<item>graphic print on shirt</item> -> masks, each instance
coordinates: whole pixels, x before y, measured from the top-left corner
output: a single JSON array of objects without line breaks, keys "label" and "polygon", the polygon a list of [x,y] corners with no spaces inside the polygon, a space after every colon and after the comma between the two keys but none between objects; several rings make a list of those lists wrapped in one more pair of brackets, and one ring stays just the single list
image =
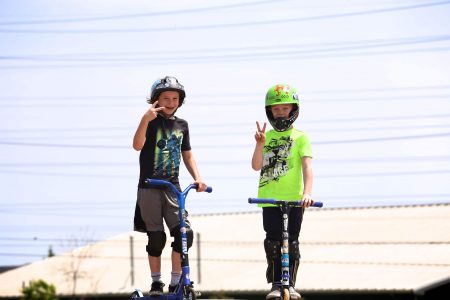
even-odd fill
[{"label": "graphic print on shirt", "polygon": [[261,170],[261,175],[260,180],[259,187],[262,187],[266,185],[271,181],[277,181],[289,171],[289,167],[287,159],[290,155],[293,142],[293,140],[288,136],[277,139],[271,139],[269,143],[264,146],[263,154],[263,166]]},{"label": "graphic print on shirt", "polygon": [[163,131],[163,129],[159,129],[157,135],[157,146],[155,150],[155,175],[160,178],[171,178],[178,177],[180,161],[181,161],[181,145],[183,138],[183,134],[181,130],[175,130],[168,132]]}]

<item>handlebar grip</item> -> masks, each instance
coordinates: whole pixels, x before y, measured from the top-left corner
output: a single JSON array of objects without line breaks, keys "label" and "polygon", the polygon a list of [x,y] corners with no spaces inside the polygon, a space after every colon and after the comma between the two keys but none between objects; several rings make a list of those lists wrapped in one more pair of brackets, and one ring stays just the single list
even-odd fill
[{"label": "handlebar grip", "polygon": [[[214,189],[210,186],[207,186],[207,187],[204,192],[211,193],[213,190]],[[196,184],[192,184],[189,186],[195,189],[198,190],[198,185]]]},{"label": "handlebar grip", "polygon": [[323,207],[323,203],[321,202],[315,202],[315,200],[311,206],[316,207]]},{"label": "handlebar grip", "polygon": [[248,202],[252,204],[276,204],[275,201],[277,200],[273,199],[269,199],[255,198],[248,198]]}]

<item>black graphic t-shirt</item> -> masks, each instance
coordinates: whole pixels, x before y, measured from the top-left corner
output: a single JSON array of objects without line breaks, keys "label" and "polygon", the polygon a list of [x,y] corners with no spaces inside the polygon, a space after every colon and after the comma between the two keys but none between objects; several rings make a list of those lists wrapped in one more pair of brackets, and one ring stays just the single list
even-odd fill
[{"label": "black graphic t-shirt", "polygon": [[176,117],[169,119],[159,116],[148,124],[146,135],[146,141],[141,151],[139,160],[140,164],[140,169],[139,188],[149,188],[145,183],[146,178],[160,179],[169,181],[179,187],[179,168],[181,161],[181,151],[186,151],[191,150],[189,135],[188,123],[184,120]]}]

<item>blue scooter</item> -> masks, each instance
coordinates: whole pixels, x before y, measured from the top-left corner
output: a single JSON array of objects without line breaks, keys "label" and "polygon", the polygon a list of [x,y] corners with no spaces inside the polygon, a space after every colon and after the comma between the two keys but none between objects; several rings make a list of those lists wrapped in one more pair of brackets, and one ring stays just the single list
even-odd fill
[{"label": "blue scooter", "polygon": [[[147,179],[146,183],[151,186],[166,186],[176,195],[179,207],[180,229],[182,249],[181,257],[182,275],[178,284],[174,292],[160,295],[144,296],[143,292],[139,289],[136,289],[131,295],[131,300],[194,300],[201,294],[194,291],[193,283],[190,279],[190,271],[188,257],[188,253],[186,229],[186,223],[184,219],[185,213],[185,202],[188,192],[192,189],[197,189],[196,184],[190,184],[183,192],[179,192],[175,186],[170,182],[162,180],[152,179]],[[206,192],[211,193],[212,191],[212,187],[207,187]]]},{"label": "blue scooter", "polygon": [[[289,269],[289,234],[288,229],[289,213],[292,207],[301,206],[303,202],[299,201],[281,200],[261,198],[248,198],[248,202],[251,204],[272,204],[277,206],[281,209],[282,213],[283,222],[282,229],[282,236],[281,259],[281,268],[282,266],[281,275],[281,279],[280,294],[282,300],[290,300],[289,285],[290,278]],[[323,207],[323,202],[314,202],[311,206],[316,207]]]}]

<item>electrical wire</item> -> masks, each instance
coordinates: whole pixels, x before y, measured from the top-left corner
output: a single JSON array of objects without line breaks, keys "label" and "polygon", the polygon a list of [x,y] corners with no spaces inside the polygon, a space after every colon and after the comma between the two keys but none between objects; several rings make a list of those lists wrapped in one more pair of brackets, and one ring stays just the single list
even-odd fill
[{"label": "electrical wire", "polygon": [[[305,90],[300,91],[303,96],[301,98],[305,100],[310,98],[309,95],[320,94],[333,94],[334,97],[337,94],[372,93],[399,92],[412,92],[426,90],[443,90],[450,89],[450,85],[431,85],[429,86],[402,86],[398,87],[392,86],[388,87],[366,88],[342,89]],[[129,95],[117,96],[119,95],[76,96],[59,95],[57,96],[0,96],[0,102],[7,101],[41,101],[45,100],[54,101],[71,100],[69,101],[83,100],[96,101],[94,100],[105,101],[109,101],[114,100],[121,101],[129,99],[138,99],[144,97],[143,95]],[[198,99],[199,98],[209,98],[213,97],[218,98],[224,98],[228,99],[233,98],[251,98],[265,96],[261,93],[251,92],[232,93],[228,92],[222,92],[219,94],[193,94],[190,98]],[[346,99],[341,97],[339,101]],[[109,130],[109,128],[105,128],[105,130]]]},{"label": "electrical wire", "polygon": [[99,29],[77,30],[65,30],[13,29],[0,29],[0,33],[10,33],[17,34],[22,33],[29,34],[33,34],[37,33],[42,34],[97,34],[118,33],[159,32],[182,31],[205,30],[224,28],[235,28],[255,26],[265,26],[277,24],[285,24],[309,21],[314,21],[362,16],[381,14],[432,7],[444,6],[450,4],[450,1],[440,1],[437,2],[400,6],[370,10],[335,14],[322,15],[306,17],[288,18],[271,20],[238,22],[232,23],[194,25],[188,26],[180,26],[145,28],[123,29]]},{"label": "electrical wire", "polygon": [[[6,55],[0,56],[0,61],[6,61],[10,60],[14,61],[23,60],[39,61],[86,62],[113,62],[122,61],[126,62],[135,61],[143,62],[148,61],[174,60],[183,61],[191,59],[202,59],[241,58],[249,59],[259,56],[269,57],[274,55],[279,56],[294,54],[319,54],[324,53],[377,48],[421,44],[425,44],[449,41],[450,35],[436,35],[434,36],[425,36],[402,38],[349,41],[308,44],[285,44],[281,47],[278,45],[261,45],[257,47],[221,48],[210,49],[176,50],[123,53],[89,53],[22,55]],[[137,55],[141,55],[141,57],[136,58]],[[198,56],[192,56],[193,53]],[[218,52],[220,54],[212,54]]]},{"label": "electrical wire", "polygon": [[38,20],[18,21],[0,22],[0,26],[21,25],[51,24],[72,23],[80,23],[98,21],[104,21],[128,19],[145,18],[159,16],[186,14],[199,13],[213,11],[218,11],[243,7],[249,7],[263,4],[278,3],[287,0],[265,0],[263,1],[256,1],[250,2],[222,5],[217,6],[193,8],[180,10],[165,11],[155,12],[141,13],[122,15],[108,16],[88,17],[74,18],[58,19]]}]

